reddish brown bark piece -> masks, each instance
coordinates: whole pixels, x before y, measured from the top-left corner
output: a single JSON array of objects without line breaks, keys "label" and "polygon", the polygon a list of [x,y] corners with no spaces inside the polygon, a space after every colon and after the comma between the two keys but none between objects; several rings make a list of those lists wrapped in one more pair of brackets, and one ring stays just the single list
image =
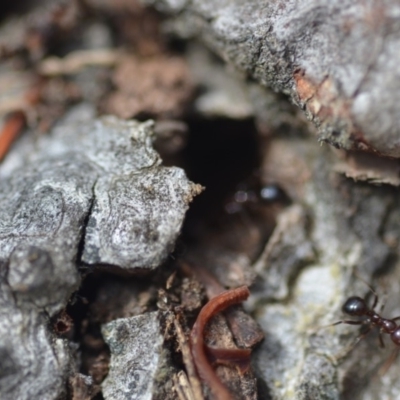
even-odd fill
[{"label": "reddish brown bark piece", "polygon": [[[206,353],[206,348],[203,335],[205,327],[212,317],[223,310],[232,305],[240,303],[248,298],[250,293],[246,285],[238,288],[226,291],[212,298],[201,310],[191,332],[190,339],[191,350],[198,374],[203,381],[209,386],[215,398],[219,400],[230,400],[233,398],[229,391],[222,383],[217,376],[208,360]],[[213,352],[218,354],[216,361],[220,362],[227,355],[229,356],[232,351],[228,350],[224,353],[222,349],[213,349],[207,348],[208,353]],[[243,361],[243,357],[248,359],[250,350],[239,350],[235,352],[235,357],[230,361]]]},{"label": "reddish brown bark piece", "polygon": [[250,367],[250,363],[251,349],[224,349],[205,346],[205,351],[207,355],[209,360],[214,364],[226,365],[231,367],[233,366],[239,368],[241,374],[246,373]]},{"label": "reddish brown bark piece", "polygon": [[11,113],[5,122],[0,132],[0,161],[3,159],[14,140],[15,140],[23,127],[25,123],[25,117],[23,111],[18,111]]}]

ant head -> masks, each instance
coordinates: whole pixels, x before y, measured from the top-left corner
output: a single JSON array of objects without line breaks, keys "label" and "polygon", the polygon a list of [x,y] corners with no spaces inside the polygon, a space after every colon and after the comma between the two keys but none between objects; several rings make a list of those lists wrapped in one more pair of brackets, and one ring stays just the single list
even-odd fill
[{"label": "ant head", "polygon": [[364,300],[365,299],[363,299],[359,297],[355,296],[347,299],[342,308],[342,311],[347,314],[353,316],[361,316],[365,315],[365,314],[368,309],[368,308]]}]

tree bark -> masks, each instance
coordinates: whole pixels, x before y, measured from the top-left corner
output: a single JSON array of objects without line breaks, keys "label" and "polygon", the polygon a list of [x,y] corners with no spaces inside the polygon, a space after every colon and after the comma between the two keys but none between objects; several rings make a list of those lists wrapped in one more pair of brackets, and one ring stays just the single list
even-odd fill
[{"label": "tree bark", "polygon": [[153,4],[174,17],[169,26],[183,37],[198,37],[226,61],[234,65],[252,78],[276,91],[288,94],[294,103],[301,107],[318,128],[318,139],[344,149],[368,151],[391,157],[400,157],[400,62],[398,50],[400,46],[399,0],[363,1],[298,0],[286,1],[277,0],[265,2],[254,0],[247,1],[235,0],[216,1],[210,0],[179,1],[169,0],[144,0],[148,4]]}]

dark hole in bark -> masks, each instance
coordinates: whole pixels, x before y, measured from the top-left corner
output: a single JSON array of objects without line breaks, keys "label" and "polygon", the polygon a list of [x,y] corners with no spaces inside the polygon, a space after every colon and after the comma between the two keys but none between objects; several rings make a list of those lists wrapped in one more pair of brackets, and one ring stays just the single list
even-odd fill
[{"label": "dark hole in bark", "polygon": [[233,193],[238,185],[249,177],[255,171],[259,164],[258,143],[256,128],[252,119],[237,121],[225,119],[216,119],[212,120],[193,120],[188,122],[189,128],[189,135],[187,145],[183,154],[184,166],[189,178],[195,182],[205,186],[205,190],[192,204],[187,214],[183,232],[189,237],[199,221],[213,221],[223,212],[224,202],[229,195]]}]

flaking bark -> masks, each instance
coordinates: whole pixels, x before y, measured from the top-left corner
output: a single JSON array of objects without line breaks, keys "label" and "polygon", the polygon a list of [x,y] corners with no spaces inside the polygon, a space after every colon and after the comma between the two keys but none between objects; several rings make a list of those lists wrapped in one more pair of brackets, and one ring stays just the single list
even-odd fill
[{"label": "flaking bark", "polygon": [[163,167],[159,156],[152,147],[152,123],[127,122],[111,117],[94,120],[92,107],[83,105],[70,112],[49,136],[40,138],[35,144],[29,139],[20,142],[0,167],[0,301],[1,305],[0,346],[0,395],[2,399],[57,399],[65,397],[68,378],[75,373],[76,360],[68,341],[60,337],[50,319],[67,306],[67,302],[80,283],[79,267],[85,262],[91,265],[106,264],[110,267],[133,271],[157,268],[171,251],[190,201],[202,188],[189,182],[181,168]]},{"label": "flaking bark", "polygon": [[153,4],[161,10],[175,16],[168,26],[183,37],[198,36],[214,51],[227,61],[261,83],[277,91],[287,93],[295,103],[302,108],[318,127],[319,139],[341,148],[376,152],[383,155],[400,157],[400,86],[399,71],[400,23],[398,17],[400,2],[388,0],[366,2],[362,1],[300,0],[283,1],[199,0],[190,1],[160,0],[143,0],[149,4]]}]

